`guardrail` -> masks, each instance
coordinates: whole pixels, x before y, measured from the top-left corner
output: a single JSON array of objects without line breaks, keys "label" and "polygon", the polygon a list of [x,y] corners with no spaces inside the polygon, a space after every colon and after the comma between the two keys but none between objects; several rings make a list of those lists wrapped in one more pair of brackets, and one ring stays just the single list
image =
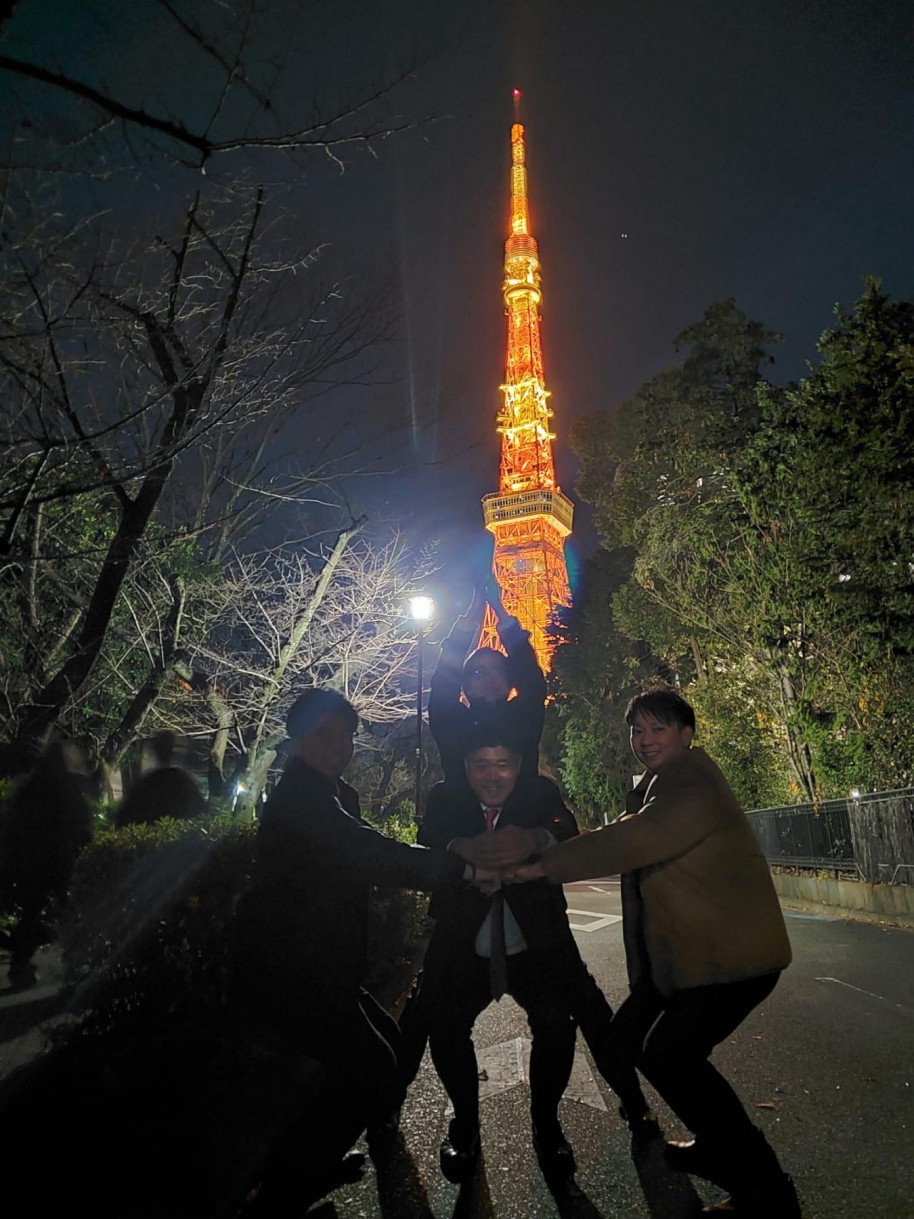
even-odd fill
[{"label": "guardrail", "polygon": [[914,877],[914,797],[914,787],[888,792],[853,794],[846,799],[750,811],[747,815],[758,836],[767,860],[774,865],[833,872],[837,875],[854,875],[873,883],[909,883]]}]

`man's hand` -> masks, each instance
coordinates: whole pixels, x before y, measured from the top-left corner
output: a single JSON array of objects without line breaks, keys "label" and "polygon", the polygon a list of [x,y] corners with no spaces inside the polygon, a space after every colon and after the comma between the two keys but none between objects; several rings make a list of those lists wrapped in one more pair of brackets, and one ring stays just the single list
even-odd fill
[{"label": "man's hand", "polygon": [[546,878],[546,874],[540,861],[527,864],[520,864],[505,871],[503,877],[504,883],[518,883]]},{"label": "man's hand", "polygon": [[502,882],[501,872],[484,868],[477,868],[471,884],[485,894],[490,895],[495,893],[501,888]]},{"label": "man's hand", "polygon": [[457,854],[477,868],[485,867],[480,850],[480,841],[488,835],[484,833],[474,837],[456,837],[448,843],[448,850]]},{"label": "man's hand", "polygon": [[497,619],[500,621],[507,616],[502,600],[502,591],[493,573],[487,579],[485,586],[485,597],[495,613]]},{"label": "man's hand", "polygon": [[485,831],[473,838],[455,839],[449,847],[478,867],[490,869],[504,869],[521,863],[531,857],[538,850],[539,842],[535,831],[515,826],[508,826],[493,832]]},{"label": "man's hand", "polygon": [[469,630],[477,626],[481,622],[486,600],[485,593],[476,586],[472,602],[458,619],[454,627],[459,630]]}]

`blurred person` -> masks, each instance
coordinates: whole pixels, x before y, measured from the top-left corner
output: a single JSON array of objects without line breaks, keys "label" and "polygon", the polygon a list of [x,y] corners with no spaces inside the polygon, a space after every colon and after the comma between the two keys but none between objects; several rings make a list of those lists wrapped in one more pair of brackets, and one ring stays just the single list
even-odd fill
[{"label": "blurred person", "polygon": [[72,742],[53,741],[33,767],[14,788],[0,824],[0,908],[14,914],[16,920],[9,935],[10,956],[9,981],[15,988],[35,985],[38,975],[32,960],[38,948],[50,939],[52,925],[66,898],[78,854],[92,837],[92,812],[86,795],[87,771],[84,757]]},{"label": "blurred person", "polygon": [[166,817],[182,820],[193,820],[206,813],[207,804],[197,784],[187,770],[172,761],[177,739],[171,731],[162,731],[154,736],[149,743],[156,760],[155,768],[143,774],[127,793],[118,810],[115,820],[116,828],[139,824],[152,824]]}]

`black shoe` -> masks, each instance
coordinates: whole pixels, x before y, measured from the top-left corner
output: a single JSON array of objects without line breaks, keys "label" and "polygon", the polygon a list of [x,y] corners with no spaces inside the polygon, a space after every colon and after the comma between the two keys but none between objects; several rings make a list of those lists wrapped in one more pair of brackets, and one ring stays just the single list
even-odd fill
[{"label": "black shoe", "polygon": [[717,1204],[703,1208],[702,1214],[722,1216],[732,1216],[736,1219],[802,1219],[800,1205],[792,1179],[787,1173],[781,1173],[778,1177],[754,1189],[741,1189]]},{"label": "black shoe", "polygon": [[302,1183],[300,1198],[301,1204],[310,1206],[343,1185],[355,1183],[361,1179],[366,1163],[366,1156],[361,1152],[351,1151],[324,1173],[320,1173],[314,1178]]},{"label": "black shoe", "polygon": [[665,1144],[664,1153],[666,1161],[670,1167],[677,1171],[700,1177],[713,1182],[726,1188],[730,1188],[732,1183],[722,1179],[727,1173],[721,1162],[721,1157],[709,1151],[704,1145],[693,1139],[689,1141],[669,1141]]},{"label": "black shoe", "polygon": [[533,1129],[533,1144],[541,1170],[548,1183],[560,1183],[568,1181],[576,1172],[576,1164],[572,1148],[565,1138],[560,1126],[556,1123],[555,1127],[547,1137],[535,1125]]},{"label": "black shoe", "polygon": [[658,1120],[651,1109],[646,1107],[635,1117],[630,1117],[628,1112],[625,1108],[620,1106],[619,1115],[628,1124],[633,1143],[639,1146],[643,1146],[661,1137],[662,1134]]},{"label": "black shoe", "polygon": [[249,1216],[266,1219],[285,1219],[288,1215],[305,1210],[344,1184],[352,1184],[360,1179],[367,1160],[363,1153],[352,1151],[325,1172],[310,1174],[303,1179],[286,1172],[269,1174],[250,1194],[241,1212],[245,1219]]},{"label": "black shoe", "polygon": [[442,1173],[449,1182],[456,1184],[461,1184],[473,1175],[480,1153],[480,1134],[477,1126],[469,1138],[461,1138],[456,1123],[451,1121],[448,1136],[440,1146],[439,1161]]},{"label": "black shoe", "polygon": [[359,1180],[366,1165],[366,1157],[363,1153],[356,1151],[351,1151],[346,1154],[335,1168],[331,1172],[330,1177],[341,1184],[354,1182]]},{"label": "black shoe", "polygon": [[392,1152],[399,1132],[400,1116],[401,1111],[398,1107],[390,1113],[382,1120],[370,1125],[366,1131],[366,1136],[369,1152],[373,1160],[385,1159]]}]

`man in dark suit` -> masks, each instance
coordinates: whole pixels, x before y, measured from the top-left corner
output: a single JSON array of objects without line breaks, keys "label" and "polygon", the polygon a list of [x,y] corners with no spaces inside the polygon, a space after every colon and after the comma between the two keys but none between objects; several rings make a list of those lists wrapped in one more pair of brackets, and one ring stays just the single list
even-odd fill
[{"label": "man in dark suit", "polygon": [[232,1009],[257,1032],[321,1064],[323,1084],[306,1137],[297,1125],[279,1140],[258,1203],[266,1214],[323,1194],[340,1173],[340,1160],[369,1123],[386,1115],[398,1100],[397,1025],[361,985],[367,969],[367,926],[370,889],[375,885],[431,889],[444,882],[462,885],[476,873],[457,853],[411,846],[391,840],[361,821],[358,793],[340,778],[351,759],[358,715],[350,703],[334,691],[311,689],[294,702],[287,719],[291,756],[260,820],[251,882],[236,915]]},{"label": "man in dark suit", "polygon": [[[526,1010],[532,1036],[530,1075],[533,1138],[540,1165],[550,1183],[559,1183],[574,1174],[574,1157],[561,1129],[557,1109],[570,1075],[576,1038],[575,1014],[585,1010],[608,1029],[611,1011],[584,966],[571,932],[562,890],[543,886],[517,886],[487,894],[464,884],[446,884],[436,890],[430,912],[436,921],[426,957],[419,999],[427,1023],[432,1060],[454,1106],[454,1116],[441,1151],[441,1168],[447,1178],[458,1183],[472,1174],[479,1151],[478,1071],[472,1040],[473,1023],[489,1002],[507,992]],[[512,861],[534,858],[547,847],[577,834],[577,826],[554,783],[543,776],[518,784],[522,757],[513,742],[491,731],[472,742],[464,760],[469,792],[447,786],[423,823],[419,837],[423,845],[452,850],[485,870],[512,866]],[[628,1069],[629,1096],[639,1113],[645,1108],[633,1070]]]}]

